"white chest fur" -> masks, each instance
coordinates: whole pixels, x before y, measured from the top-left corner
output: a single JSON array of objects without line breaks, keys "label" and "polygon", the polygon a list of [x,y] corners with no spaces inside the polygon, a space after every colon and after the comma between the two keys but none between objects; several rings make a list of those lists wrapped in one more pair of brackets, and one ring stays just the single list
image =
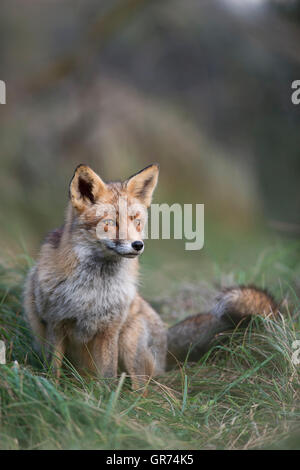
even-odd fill
[{"label": "white chest fur", "polygon": [[60,283],[54,288],[47,302],[48,306],[46,315],[48,320],[61,321],[69,319],[74,321],[74,335],[80,340],[85,342],[92,338],[97,331],[103,326],[113,320],[123,322],[127,315],[129,306],[135,296],[136,290],[136,279],[130,274],[126,261],[118,266],[112,266],[97,264],[79,265],[71,277]]}]

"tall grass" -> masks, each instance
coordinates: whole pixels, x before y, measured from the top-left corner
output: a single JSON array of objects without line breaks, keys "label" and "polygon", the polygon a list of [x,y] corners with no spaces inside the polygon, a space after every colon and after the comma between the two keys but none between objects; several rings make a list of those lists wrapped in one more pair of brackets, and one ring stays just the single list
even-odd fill
[{"label": "tall grass", "polygon": [[289,272],[288,281],[293,300],[276,321],[257,318],[244,331],[236,331],[232,336],[227,333],[219,335],[212,349],[196,364],[186,364],[152,380],[148,387],[148,393],[145,397],[141,391],[131,392],[129,379],[122,375],[115,381],[91,378],[84,379],[67,363],[62,378],[57,385],[51,370],[44,365],[32,349],[30,334],[23,319],[21,295],[24,270],[9,269],[2,267],[0,289],[0,338],[5,341],[7,348],[7,365],[0,366],[0,449],[214,449],[218,448],[237,449],[300,447],[299,436],[300,410],[299,401],[300,367],[292,363],[292,343],[300,334],[298,313],[299,301]]}]

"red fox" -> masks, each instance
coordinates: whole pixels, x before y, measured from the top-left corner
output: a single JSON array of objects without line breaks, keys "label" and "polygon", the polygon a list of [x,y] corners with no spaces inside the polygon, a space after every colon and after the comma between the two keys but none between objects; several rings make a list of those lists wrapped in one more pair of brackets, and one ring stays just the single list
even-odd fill
[{"label": "red fox", "polygon": [[[125,370],[131,376],[132,386],[135,390],[152,376],[163,373],[175,360],[184,360],[188,354],[190,360],[197,360],[210,347],[212,340],[217,333],[230,328],[241,320],[255,314],[266,315],[277,312],[277,307],[270,294],[255,287],[240,286],[231,288],[221,293],[211,312],[190,317],[168,329],[154,310],[138,293],[138,259],[144,250],[143,231],[146,220],[146,213],[134,207],[149,207],[158,178],[159,168],[157,164],[150,165],[123,182],[105,183],[90,167],[81,164],[76,169],[70,184],[68,206],[64,225],[48,234],[41,248],[37,262],[27,276],[24,299],[26,317],[38,346],[42,347],[52,361],[58,378],[64,355],[80,371],[88,370],[104,377],[116,377],[119,369]],[[120,209],[119,200],[125,198],[129,206],[134,208],[132,212]]]}]

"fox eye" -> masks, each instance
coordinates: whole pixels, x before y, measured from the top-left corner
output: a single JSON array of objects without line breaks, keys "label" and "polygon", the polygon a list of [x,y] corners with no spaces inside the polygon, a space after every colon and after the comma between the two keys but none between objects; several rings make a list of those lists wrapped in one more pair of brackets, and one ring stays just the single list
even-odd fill
[{"label": "fox eye", "polygon": [[115,226],[115,221],[112,219],[105,219],[102,221],[104,226],[104,231],[107,232],[109,228],[109,226]]},{"label": "fox eye", "polygon": [[135,219],[135,225],[138,231],[141,229],[141,219]]},{"label": "fox eye", "polygon": [[112,219],[105,219],[104,221],[103,219],[103,224],[106,226],[115,226],[115,221]]}]

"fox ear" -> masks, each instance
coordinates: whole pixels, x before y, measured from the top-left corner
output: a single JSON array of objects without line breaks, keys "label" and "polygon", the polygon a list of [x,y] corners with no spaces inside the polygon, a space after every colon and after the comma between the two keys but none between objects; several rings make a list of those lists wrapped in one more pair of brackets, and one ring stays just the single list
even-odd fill
[{"label": "fox ear", "polygon": [[70,185],[70,199],[72,204],[77,210],[81,212],[89,206],[95,203],[98,197],[105,191],[106,185],[96,173],[89,167],[85,165],[81,164],[76,168],[72,179]]},{"label": "fox ear", "polygon": [[152,196],[158,180],[159,168],[159,164],[153,164],[148,166],[134,175],[130,177],[127,181],[127,188],[129,193],[134,197],[138,199],[147,207],[149,207],[151,203]]}]

